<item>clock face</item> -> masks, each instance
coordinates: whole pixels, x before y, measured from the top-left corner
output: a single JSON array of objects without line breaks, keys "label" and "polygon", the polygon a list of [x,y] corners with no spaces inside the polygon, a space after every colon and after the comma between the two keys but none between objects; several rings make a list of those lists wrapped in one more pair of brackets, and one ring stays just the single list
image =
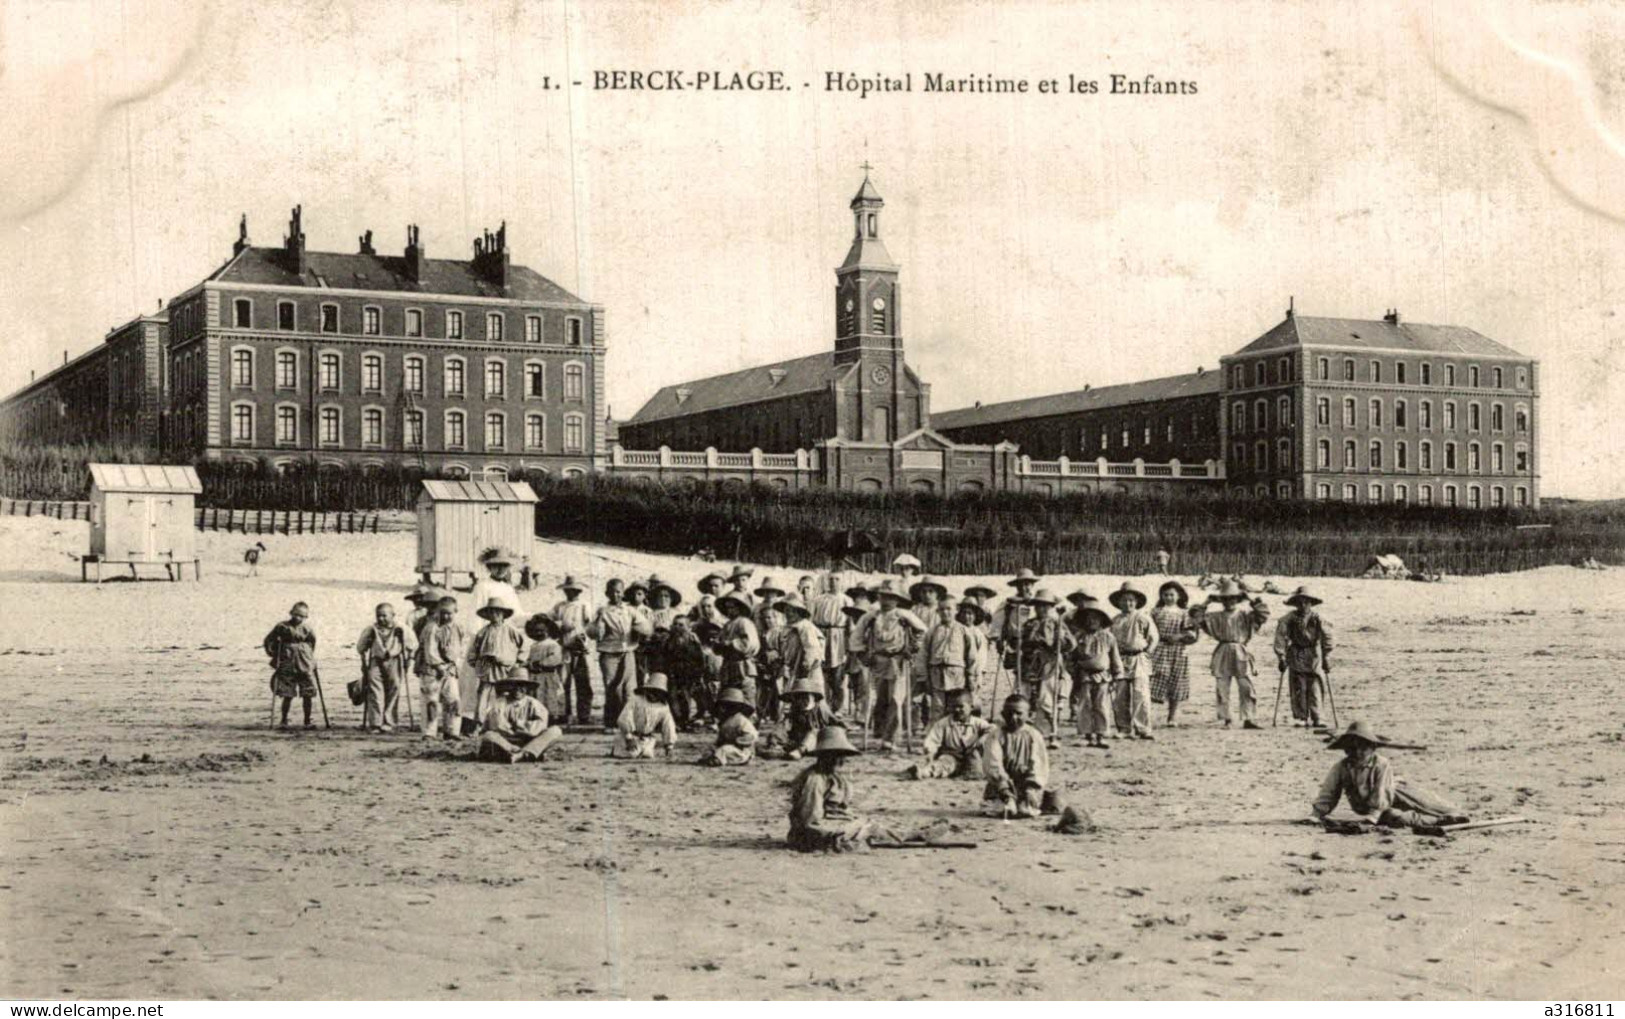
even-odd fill
[{"label": "clock face", "polygon": [[845,310],[849,312],[854,309],[855,303],[853,299],[849,297],[845,302]]},{"label": "clock face", "polygon": [[885,310],[886,304],[883,298],[877,297],[872,301],[872,307],[877,311]]},{"label": "clock face", "polygon": [[877,366],[872,369],[871,376],[872,380],[877,384],[884,384],[890,381],[891,375],[890,370],[883,366]]}]

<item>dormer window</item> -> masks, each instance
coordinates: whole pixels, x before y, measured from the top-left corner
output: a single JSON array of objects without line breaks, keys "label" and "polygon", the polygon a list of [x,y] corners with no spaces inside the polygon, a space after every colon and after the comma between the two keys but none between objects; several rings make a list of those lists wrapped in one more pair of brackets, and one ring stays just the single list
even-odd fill
[{"label": "dormer window", "polygon": [[692,390],[685,388],[680,388],[675,391],[675,396],[679,404],[685,404],[692,395]]},{"label": "dormer window", "polygon": [[768,369],[769,383],[771,387],[775,387],[784,381],[788,373],[785,369],[779,368]]}]

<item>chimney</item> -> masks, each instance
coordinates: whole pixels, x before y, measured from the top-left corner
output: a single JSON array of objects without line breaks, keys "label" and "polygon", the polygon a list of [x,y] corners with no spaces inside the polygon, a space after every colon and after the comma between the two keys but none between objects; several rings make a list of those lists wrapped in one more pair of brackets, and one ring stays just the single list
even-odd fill
[{"label": "chimney", "polygon": [[[1196,370],[1196,374],[1199,378],[1205,374],[1205,366],[1199,366]],[[1289,310],[1289,316],[1291,313],[1289,308]]]},{"label": "chimney", "polygon": [[359,236],[359,253],[365,255],[371,256],[376,254],[372,241],[373,231],[369,229]]},{"label": "chimney", "polygon": [[1400,316],[1396,308],[1387,310],[1383,320],[1389,324],[1396,325],[1400,323]]},{"label": "chimney", "polygon": [[473,267],[478,274],[500,287],[507,288],[510,263],[509,254],[506,245],[505,220],[495,233],[485,229],[481,238],[474,240],[474,250]]},{"label": "chimney", "polygon": [[1289,304],[1286,313],[1286,318],[1291,319],[1295,316],[1295,296],[1289,296]]},{"label": "chimney", "polygon": [[239,227],[239,236],[233,246],[233,253],[234,257],[240,254],[250,246],[248,231],[246,220],[246,213],[242,213],[240,218]]},{"label": "chimney", "polygon": [[63,352],[63,364],[66,365],[69,359],[69,355],[68,350],[64,349]]},{"label": "chimney", "polygon": [[405,268],[407,276],[413,280],[419,282],[423,280],[426,264],[426,254],[420,238],[419,226],[410,223],[407,228],[407,244],[405,250]]},{"label": "chimney", "polygon": [[302,228],[302,205],[295,205],[291,211],[289,232],[285,239],[285,257],[289,269],[302,276],[308,269],[305,238]]}]

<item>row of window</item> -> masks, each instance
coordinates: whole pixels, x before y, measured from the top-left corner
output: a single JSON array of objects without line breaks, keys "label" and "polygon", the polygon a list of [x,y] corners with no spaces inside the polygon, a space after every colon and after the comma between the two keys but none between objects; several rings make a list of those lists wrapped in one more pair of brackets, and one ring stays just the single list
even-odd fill
[{"label": "row of window", "polygon": [[[1269,431],[1268,400],[1260,398],[1252,402],[1250,420],[1246,401],[1232,401],[1230,427],[1232,435],[1249,431]],[[1372,397],[1367,404],[1365,427],[1375,429],[1385,428],[1385,400]],[[1344,397],[1341,406],[1341,425],[1346,428],[1358,427],[1356,398]],[[1316,399],[1316,426],[1329,427],[1332,423],[1332,405],[1329,396]],[[1393,405],[1392,426],[1397,429],[1409,428],[1409,403],[1399,398]],[[1466,405],[1468,431],[1483,431],[1483,405],[1475,401]],[[1434,428],[1433,401],[1423,400],[1418,403],[1418,428],[1425,430]],[[1443,401],[1443,430],[1454,431],[1458,425],[1458,405],[1455,400]],[[1292,427],[1291,398],[1283,396],[1277,399],[1277,426]],[[1520,404],[1514,408],[1514,430],[1519,434],[1529,434],[1530,415],[1527,406]],[[1489,409],[1490,431],[1505,432],[1505,406],[1495,402]]]},{"label": "row of window", "polygon": [[[1258,386],[1289,383],[1294,379],[1293,360],[1290,356],[1282,356],[1275,363],[1274,375],[1272,380],[1268,360],[1261,359],[1251,363],[1251,385]],[[1245,389],[1249,383],[1248,364],[1234,364],[1231,369],[1231,389]],[[1370,359],[1364,382],[1379,384],[1385,383],[1382,360]],[[1319,356],[1316,361],[1316,380],[1332,381],[1332,358]],[[1343,358],[1341,365],[1341,382],[1357,382],[1357,361],[1353,358]],[[1506,373],[1502,366],[1492,366],[1488,372],[1489,388],[1505,389]],[[1467,387],[1480,389],[1485,376],[1477,364],[1467,366]],[[1401,361],[1393,365],[1392,384],[1409,385],[1407,362]],[[1443,367],[1443,386],[1450,387],[1457,386],[1457,365],[1446,363]],[[1419,368],[1421,385],[1432,385],[1434,373],[1431,362],[1421,362]],[[1521,390],[1528,388],[1529,377],[1527,365],[1515,368],[1516,387]]]},{"label": "row of window", "polygon": [[[1367,447],[1366,469],[1380,470],[1386,468],[1385,446],[1381,440],[1372,440]],[[1458,457],[1458,443],[1446,441],[1443,445],[1442,469],[1450,472],[1462,469]],[[1475,442],[1466,445],[1466,471],[1476,473],[1483,471],[1482,446]],[[1352,439],[1342,444],[1341,468],[1347,470],[1359,469],[1358,446]],[[1332,470],[1332,444],[1323,438],[1316,443],[1316,468],[1322,470]],[[1410,470],[1409,446],[1405,441],[1394,442],[1392,470]],[[1422,441],[1418,446],[1417,469],[1425,472],[1435,470],[1432,442]],[[1505,445],[1496,442],[1490,448],[1490,473],[1506,473]],[[1528,473],[1530,469],[1529,449],[1520,443],[1513,451],[1513,473]]]},{"label": "row of window", "polygon": [[[1409,485],[1396,482],[1389,493],[1382,484],[1373,483],[1367,486],[1366,501],[1372,503],[1392,502],[1397,505],[1408,505],[1410,500]],[[1466,505],[1474,510],[1484,508],[1485,489],[1477,484],[1466,486]],[[1488,487],[1491,508],[1503,508],[1507,506],[1507,488],[1497,485]],[[1460,505],[1460,489],[1454,484],[1442,485],[1443,506],[1456,507]],[[1434,504],[1434,487],[1430,484],[1417,485],[1417,505],[1428,506]],[[1529,507],[1529,488],[1520,485],[1513,489],[1514,506],[1521,508]],[[1326,501],[1333,499],[1333,485],[1319,482],[1316,486],[1315,499]],[[1358,500],[1358,486],[1344,483],[1341,488],[1341,500],[1350,502]]]},{"label": "row of window", "polygon": [[[1112,449],[1111,439],[1115,430],[1119,441],[1119,448],[1128,448],[1137,432],[1141,444],[1148,446],[1152,444],[1156,432],[1160,430],[1166,443],[1176,442],[1176,421],[1170,417],[1161,422],[1160,429],[1153,421],[1145,420],[1138,423],[1121,422],[1114,428],[1102,423],[1098,429],[1098,443],[1094,448],[1102,452]],[[1081,451],[1090,450],[1091,429],[1086,427],[1079,430],[1078,444]],[[1200,415],[1192,415],[1189,420],[1191,437],[1201,436]]]},{"label": "row of window", "polygon": [[[248,298],[235,298],[232,307],[232,324],[234,328],[255,329],[254,302]],[[341,332],[340,306],[335,303],[322,303],[319,308],[319,332],[337,334]],[[383,336],[383,308],[369,305],[362,308],[360,334]],[[465,340],[465,312],[449,309],[443,312],[444,339]],[[503,342],[507,333],[507,316],[501,312],[488,312],[485,316],[486,329],[483,339],[488,342]],[[410,307],[403,313],[402,336],[419,339],[424,336],[424,311]],[[276,329],[284,331],[297,331],[296,302],[284,300],[276,304]],[[528,343],[543,343],[543,318],[539,315],[526,315],[524,321],[524,340]],[[566,321],[566,344],[579,347],[583,341],[583,319],[578,316],[567,316]]]},{"label": "row of window", "polygon": [[[283,349],[274,353],[274,389],[281,391],[299,391],[301,375],[299,351]],[[230,382],[233,389],[253,389],[256,384],[256,351],[248,347],[234,347],[230,354]],[[442,360],[441,395],[449,397],[467,396],[467,358],[450,354]],[[338,392],[343,390],[342,355],[336,351],[322,351],[317,354],[317,387],[319,391]],[[505,358],[485,358],[483,373],[483,394],[487,399],[507,397],[509,368]],[[384,389],[385,360],[383,354],[369,353],[361,356],[360,392],[381,394]],[[402,361],[401,387],[404,392],[420,395],[425,393],[426,356],[406,355]],[[563,400],[580,401],[585,399],[585,366],[580,362],[568,362],[563,367]],[[523,397],[545,399],[546,364],[540,361],[525,361],[523,368]]]},{"label": "row of window", "polygon": [[[257,408],[252,402],[240,401],[231,405],[231,442],[237,445],[252,445],[256,443]],[[343,408],[326,404],[318,408],[316,413],[317,445],[330,447],[343,446]],[[278,404],[274,410],[274,442],[278,445],[300,445],[300,409],[294,404]],[[459,410],[448,410],[443,414],[442,449],[461,450],[468,447],[468,414]],[[366,407],[361,410],[360,442],[364,447],[384,448],[386,432],[384,408]],[[508,414],[492,411],[484,416],[484,450],[503,451],[509,448]],[[425,416],[424,411],[410,410],[402,415],[401,447],[407,449],[425,449]],[[563,417],[562,453],[582,453],[585,446],[585,415],[572,413]],[[547,438],[546,421],[542,414],[526,414],[523,420],[523,448],[532,451],[544,450]]]}]

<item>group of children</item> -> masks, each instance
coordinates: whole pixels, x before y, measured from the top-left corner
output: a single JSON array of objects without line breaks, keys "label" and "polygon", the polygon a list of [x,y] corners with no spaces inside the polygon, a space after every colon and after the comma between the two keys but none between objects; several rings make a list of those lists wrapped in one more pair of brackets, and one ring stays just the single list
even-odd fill
[{"label": "group of children", "polygon": [[[520,620],[517,594],[507,580],[515,558],[499,548],[481,556],[490,574],[472,592],[481,627],[464,628],[454,594],[422,583],[407,596],[415,608],[402,623],[386,602],[355,642],[360,678],[351,685],[369,732],[394,730],[405,683],[417,678],[423,736],[457,740],[477,735],[477,758],[505,763],[542,760],[562,736],[561,723],[591,724],[594,664],[602,682],[604,729],[615,736],[612,754],[635,758],[673,754],[679,731],[703,726],[716,734],[700,764],[744,766],[765,746],[785,759],[816,758],[792,786],[789,842],[797,848],[840,851],[896,836],[854,816],[843,761],[856,753],[848,729],[877,737],[884,752],[923,725],[922,758],[905,772],[914,779],[979,778],[1005,817],[1035,817],[1046,805],[1050,751],[1066,700],[1086,747],[1104,747],[1106,737],[1152,739],[1150,703],[1166,703],[1169,726],[1191,693],[1187,649],[1206,635],[1215,642],[1211,661],[1219,722],[1231,726],[1230,682],[1234,681],[1243,728],[1257,728],[1252,641],[1270,617],[1268,607],[1232,578],[1196,607],[1177,580],[1160,584],[1156,606],[1129,580],[1102,602],[1082,591],[1058,600],[1029,569],[1008,581],[1014,593],[994,609],[995,591],[977,584],[956,599],[906,555],[879,584],[843,584],[839,575],[805,576],[791,593],[741,567],[702,578],[697,603],[683,611],[681,591],[659,578],[605,584],[602,605],[589,605],[584,585],[566,576],[555,607]],[[1376,749],[1386,743],[1357,724],[1333,745],[1349,755],[1327,778],[1314,810],[1324,816],[1343,797],[1372,821],[1460,820],[1455,808],[1397,782]],[[1332,635],[1313,594],[1299,587],[1275,631],[1273,648],[1283,679],[1290,678],[1292,716],[1303,726],[1319,726],[1319,686],[1331,667]],[[285,729],[294,696],[302,699],[307,729],[320,682],[309,610],[302,601],[264,639]],[[983,702],[1000,710],[996,724],[983,718]]]}]

